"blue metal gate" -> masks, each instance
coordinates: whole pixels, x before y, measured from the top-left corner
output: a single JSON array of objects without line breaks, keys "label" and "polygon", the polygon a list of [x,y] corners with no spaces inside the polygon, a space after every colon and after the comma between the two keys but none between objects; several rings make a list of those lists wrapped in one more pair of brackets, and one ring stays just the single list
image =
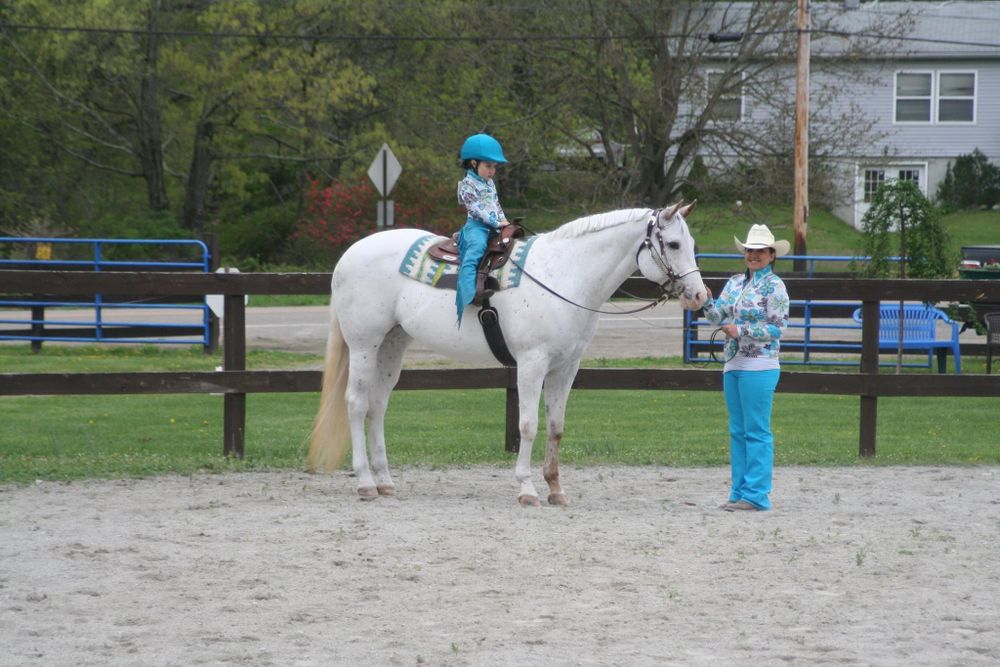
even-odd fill
[{"label": "blue metal gate", "polygon": [[[211,344],[211,312],[203,298],[193,302],[180,297],[118,298],[98,294],[52,300],[32,295],[19,295],[15,298],[0,300],[0,340],[28,340],[36,350],[45,341],[204,345],[207,349]],[[83,271],[187,271],[210,272],[212,255],[207,245],[200,240],[112,239],[88,239],[25,237],[0,237],[0,269]],[[19,317],[22,308],[29,317]]]}]

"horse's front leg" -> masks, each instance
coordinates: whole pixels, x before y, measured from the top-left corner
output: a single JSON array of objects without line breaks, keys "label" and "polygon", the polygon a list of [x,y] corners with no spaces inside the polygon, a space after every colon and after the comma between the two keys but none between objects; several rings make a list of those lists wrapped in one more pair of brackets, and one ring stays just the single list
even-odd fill
[{"label": "horse's front leg", "polygon": [[517,377],[519,400],[519,421],[520,445],[515,470],[515,476],[520,485],[518,500],[521,506],[540,506],[537,492],[532,482],[531,467],[532,449],[538,426],[538,408],[544,370],[539,365],[519,360]]},{"label": "horse's front leg", "polygon": [[557,370],[550,372],[544,383],[547,423],[547,445],[543,468],[543,475],[549,487],[548,501],[550,505],[568,505],[568,498],[561,486],[559,468],[559,454],[564,431],[565,413],[569,395],[579,364],[576,362]]}]

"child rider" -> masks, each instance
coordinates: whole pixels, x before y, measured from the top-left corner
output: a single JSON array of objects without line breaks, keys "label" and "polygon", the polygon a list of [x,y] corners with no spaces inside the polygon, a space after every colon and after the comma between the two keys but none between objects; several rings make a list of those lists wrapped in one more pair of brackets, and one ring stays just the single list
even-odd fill
[{"label": "child rider", "polygon": [[484,255],[490,237],[499,233],[500,229],[509,224],[500,205],[494,181],[497,165],[507,163],[500,144],[495,138],[486,134],[476,134],[465,139],[460,152],[461,165],[466,171],[465,176],[458,184],[457,195],[459,203],[467,208],[467,220],[459,235],[460,262],[456,292],[456,306],[459,326],[465,308],[471,303],[479,303],[493,294],[492,290],[486,289],[477,297],[477,270]]}]

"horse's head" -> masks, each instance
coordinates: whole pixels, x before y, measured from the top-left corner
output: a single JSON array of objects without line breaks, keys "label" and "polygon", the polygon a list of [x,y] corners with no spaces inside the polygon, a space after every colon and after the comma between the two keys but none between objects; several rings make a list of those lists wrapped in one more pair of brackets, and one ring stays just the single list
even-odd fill
[{"label": "horse's head", "polygon": [[695,244],[685,219],[695,206],[693,202],[687,205],[679,203],[661,210],[647,223],[646,238],[637,252],[636,259],[640,271],[645,278],[660,285],[665,289],[676,293],[682,307],[689,310],[696,310],[702,306],[708,294],[695,259]]}]

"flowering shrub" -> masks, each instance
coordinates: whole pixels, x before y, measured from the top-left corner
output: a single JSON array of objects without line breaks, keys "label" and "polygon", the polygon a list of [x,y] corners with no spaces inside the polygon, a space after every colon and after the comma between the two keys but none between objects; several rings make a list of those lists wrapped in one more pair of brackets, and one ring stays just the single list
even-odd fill
[{"label": "flowering shrub", "polygon": [[[328,185],[322,185],[318,179],[310,179],[311,185],[307,195],[308,204],[306,213],[297,225],[293,238],[304,255],[336,257],[348,246],[361,238],[377,231],[377,206],[381,199],[369,179],[358,179],[351,181],[334,181]],[[447,184],[431,183],[427,178],[400,179],[391,197],[394,201],[394,227],[420,228],[443,235],[451,235],[465,220],[463,209],[457,203],[451,187]]]}]

